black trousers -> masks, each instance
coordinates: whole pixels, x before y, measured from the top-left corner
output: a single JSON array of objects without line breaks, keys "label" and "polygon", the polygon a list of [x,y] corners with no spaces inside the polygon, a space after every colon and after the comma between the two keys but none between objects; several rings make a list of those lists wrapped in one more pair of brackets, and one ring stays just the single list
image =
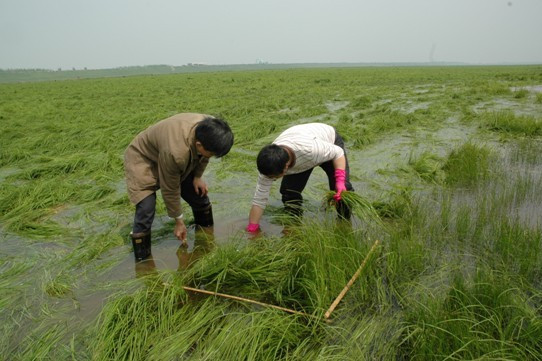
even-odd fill
[{"label": "black trousers", "polygon": [[[281,183],[280,192],[282,196],[282,201],[287,209],[295,212],[295,210],[300,210],[302,204],[303,198],[301,194],[305,187],[314,168],[311,168],[301,173],[288,175],[284,176]],[[335,170],[332,160],[319,165],[325,172],[328,178],[329,188],[331,191],[335,190]],[[337,132],[334,144],[341,147],[344,151],[346,162],[345,172],[346,174],[346,180],[345,185],[348,191],[354,191],[349,179],[349,165],[344,146],[344,142],[341,136]]]},{"label": "black trousers", "polygon": [[[148,232],[151,230],[152,224],[155,216],[156,202],[156,193],[153,193],[139,202],[136,206],[133,229],[133,233]],[[193,184],[193,174],[190,174],[186,179],[182,181],[180,185],[181,193],[181,198],[185,200],[193,210],[202,210],[206,209],[211,205],[208,196],[201,196],[196,193]]]}]

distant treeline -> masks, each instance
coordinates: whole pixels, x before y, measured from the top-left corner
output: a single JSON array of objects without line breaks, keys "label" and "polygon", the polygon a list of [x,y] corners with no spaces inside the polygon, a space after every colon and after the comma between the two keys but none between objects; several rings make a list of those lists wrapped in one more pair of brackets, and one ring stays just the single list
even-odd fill
[{"label": "distant treeline", "polygon": [[259,64],[210,65],[200,64],[191,64],[180,66],[160,65],[138,66],[131,66],[106,69],[60,69],[55,70],[45,69],[0,69],[0,83],[23,82],[50,81],[74,79],[114,77],[121,77],[143,75],[154,75],[180,73],[213,72],[230,71],[255,70],[300,68],[355,67],[380,66],[433,66],[456,65],[467,65],[463,63],[454,63],[434,62],[432,63],[308,63],[274,64],[265,63]]}]

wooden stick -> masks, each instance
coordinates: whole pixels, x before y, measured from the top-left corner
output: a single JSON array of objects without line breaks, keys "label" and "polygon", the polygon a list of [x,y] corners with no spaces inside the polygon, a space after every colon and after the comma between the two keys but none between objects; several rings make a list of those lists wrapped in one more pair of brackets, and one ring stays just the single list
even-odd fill
[{"label": "wooden stick", "polygon": [[360,266],[358,269],[343,289],[337,297],[333,302],[323,317],[327,320],[331,314],[348,291],[358,277],[365,266],[367,262],[369,257],[375,249],[377,245],[378,245],[380,241],[376,240]]},{"label": "wooden stick", "polygon": [[314,318],[318,318],[309,314],[294,310],[282,307],[253,300],[236,296],[220,293],[204,290],[199,289],[185,286],[182,288],[187,291],[209,295],[222,297],[239,301],[251,303],[259,305],[265,307],[272,308],[283,311],[289,313],[300,315],[305,317]]}]

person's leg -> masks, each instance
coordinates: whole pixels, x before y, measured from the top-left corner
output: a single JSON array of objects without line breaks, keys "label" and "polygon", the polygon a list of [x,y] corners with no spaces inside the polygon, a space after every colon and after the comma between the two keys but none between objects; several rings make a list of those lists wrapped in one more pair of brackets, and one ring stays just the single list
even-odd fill
[{"label": "person's leg", "polygon": [[156,193],[152,193],[152,194],[148,196],[138,203],[137,202],[136,208],[133,227],[133,233],[150,232],[155,215],[156,201]]},{"label": "person's leg", "polygon": [[189,205],[192,209],[194,217],[194,221],[196,225],[203,227],[208,227],[213,226],[214,223],[211,203],[207,195],[203,196],[197,194],[194,188],[193,183],[193,174],[190,174],[186,179],[181,182],[181,196]]},{"label": "person's leg", "polygon": [[134,219],[133,230],[131,234],[133,249],[134,247],[134,253],[136,260],[142,260],[151,255],[151,229],[155,214],[156,200],[156,193],[152,193],[137,204],[136,207]]},{"label": "person's leg", "polygon": [[303,198],[301,194],[305,187],[311,174],[313,169],[312,168],[304,172],[296,174],[286,175],[283,178],[281,183],[280,192],[282,196],[282,201],[287,212],[295,216],[299,216],[303,214],[302,207]]}]

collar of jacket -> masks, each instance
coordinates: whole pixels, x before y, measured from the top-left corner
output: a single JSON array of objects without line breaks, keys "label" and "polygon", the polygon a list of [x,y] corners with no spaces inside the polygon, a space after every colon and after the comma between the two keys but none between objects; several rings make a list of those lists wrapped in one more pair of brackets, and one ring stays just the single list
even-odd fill
[{"label": "collar of jacket", "polygon": [[195,131],[197,124],[195,124],[190,130],[189,134],[188,139],[187,139],[189,143],[188,145],[190,150],[191,156],[191,161],[195,162],[199,161],[199,160],[201,156],[198,154],[197,149],[195,144],[196,140]]}]

